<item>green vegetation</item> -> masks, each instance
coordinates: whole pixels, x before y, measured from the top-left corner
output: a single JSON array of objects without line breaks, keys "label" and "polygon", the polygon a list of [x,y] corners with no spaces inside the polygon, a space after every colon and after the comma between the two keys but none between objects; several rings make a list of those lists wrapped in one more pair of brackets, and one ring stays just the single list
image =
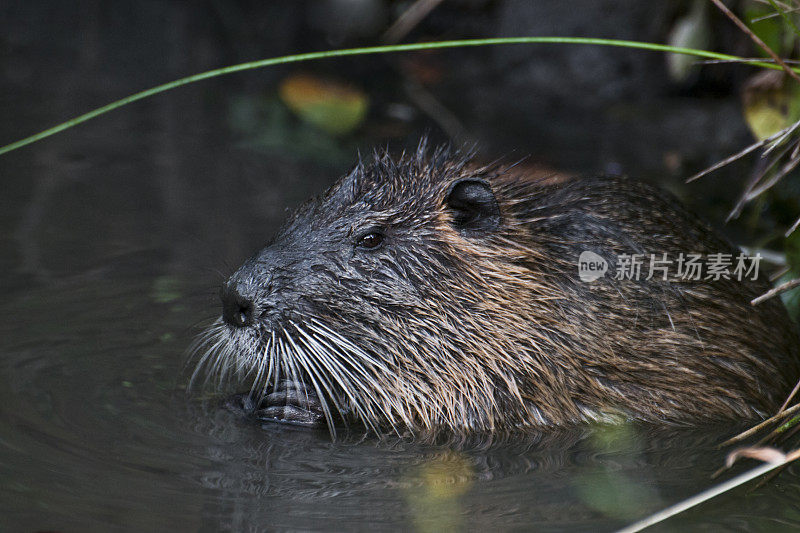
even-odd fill
[{"label": "green vegetation", "polygon": [[514,37],[510,38],[471,39],[345,49],[290,55],[238,64],[193,75],[154,87],[134,94],[88,112],[38,133],[0,147],[0,155],[7,153],[48,137],[131,103],[192,83],[233,73],[276,65],[302,62],[327,58],[436,49],[483,46],[521,44],[577,44],[611,46],[681,54],[708,59],[731,61],[743,61],[762,68],[779,70],[780,66],[764,61],[751,61],[738,56],[708,51],[660,44],[612,39],[565,37]]}]

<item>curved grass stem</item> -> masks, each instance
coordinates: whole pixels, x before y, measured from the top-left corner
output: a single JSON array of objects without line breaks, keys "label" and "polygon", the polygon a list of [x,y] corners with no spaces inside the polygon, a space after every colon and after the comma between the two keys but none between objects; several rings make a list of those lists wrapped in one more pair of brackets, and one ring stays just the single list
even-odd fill
[{"label": "curved grass stem", "polygon": [[[609,46],[680,54],[709,59],[740,61],[743,57],[697,49],[678,47],[654,43],[613,39],[570,37],[510,37],[506,38],[471,39],[366,47],[296,54],[243,63],[212,70],[186,77],[153,87],[110,103],[35,134],[0,147],[0,155],[7,153],[48,137],[136,101],[192,83],[233,73],[276,65],[302,62],[326,58],[450,48],[520,44],[575,44]],[[747,64],[769,69],[782,69],[782,66],[766,62],[749,62]]]}]

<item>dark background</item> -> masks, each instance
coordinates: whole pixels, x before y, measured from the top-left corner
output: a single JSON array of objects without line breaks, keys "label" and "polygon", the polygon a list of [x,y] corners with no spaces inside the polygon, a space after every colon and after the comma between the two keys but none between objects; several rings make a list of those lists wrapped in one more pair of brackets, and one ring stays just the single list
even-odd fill
[{"label": "dark background", "polygon": [[[712,221],[721,223],[751,165],[747,162],[690,187],[680,186],[683,178],[752,142],[741,117],[738,88],[753,69],[736,65],[704,66],[682,84],[669,81],[664,54],[604,47],[559,45],[516,45],[383,56],[353,57],[251,71],[195,84],[142,101],[1,158],[3,239],[0,243],[1,282],[8,291],[31,282],[77,275],[99,275],[113,261],[134,262],[147,269],[227,269],[265,242],[288,208],[328,185],[355,160],[356,151],[386,145],[395,148],[414,146],[421,134],[478,146],[484,158],[530,156],[529,162],[579,174],[624,173],[664,184]],[[5,0],[0,7],[0,143],[5,144],[129,94],[180,77],[226,65],[285,54],[380,43],[385,29],[410,3],[380,0],[145,2],[34,2]],[[550,35],[606,37],[664,42],[677,18],[687,13],[689,2],[472,0],[443,2],[404,41],[494,36]],[[297,71],[346,82],[364,91],[370,100],[368,119],[359,129],[341,138],[330,138],[294,117],[276,97],[279,81]],[[749,55],[751,45],[726,18],[712,12],[712,49]]]}]

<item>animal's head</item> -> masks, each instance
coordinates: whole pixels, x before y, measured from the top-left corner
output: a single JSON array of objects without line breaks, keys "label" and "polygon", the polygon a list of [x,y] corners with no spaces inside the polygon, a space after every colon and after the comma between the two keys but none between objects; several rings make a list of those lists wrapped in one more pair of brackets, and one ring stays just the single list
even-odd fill
[{"label": "animal's head", "polygon": [[520,244],[519,199],[534,189],[531,183],[510,179],[500,167],[478,167],[470,163],[470,157],[441,149],[428,154],[423,143],[416,153],[394,160],[386,154],[376,154],[372,162],[359,164],[324,194],[304,204],[293,214],[269,245],[249,259],[224,283],[221,292],[222,318],[206,332],[203,365],[220,375],[247,374],[253,379],[253,396],[276,398],[274,392],[282,389],[282,401],[311,393],[331,427],[336,418],[356,419],[371,427],[449,428],[453,430],[492,430],[499,412],[513,401],[518,409],[527,409],[513,369],[535,348],[536,337],[517,325],[534,320],[529,300],[535,300],[530,267],[538,252]]}]

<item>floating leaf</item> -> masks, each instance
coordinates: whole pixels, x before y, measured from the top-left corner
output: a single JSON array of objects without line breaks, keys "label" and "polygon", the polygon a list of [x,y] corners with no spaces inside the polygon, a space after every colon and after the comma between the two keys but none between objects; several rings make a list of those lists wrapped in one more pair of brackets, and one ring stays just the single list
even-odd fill
[{"label": "floating leaf", "polygon": [[332,81],[305,74],[296,74],[284,79],[280,85],[279,92],[281,100],[294,112],[304,120],[332,135],[341,135],[349,133],[363,122],[368,106],[368,97],[359,89]]},{"label": "floating leaf", "polygon": [[800,86],[792,80],[787,83],[788,77],[782,71],[765,71],[752,76],[745,85],[743,95],[744,118],[756,138],[762,140],[790,126],[800,118]]}]

